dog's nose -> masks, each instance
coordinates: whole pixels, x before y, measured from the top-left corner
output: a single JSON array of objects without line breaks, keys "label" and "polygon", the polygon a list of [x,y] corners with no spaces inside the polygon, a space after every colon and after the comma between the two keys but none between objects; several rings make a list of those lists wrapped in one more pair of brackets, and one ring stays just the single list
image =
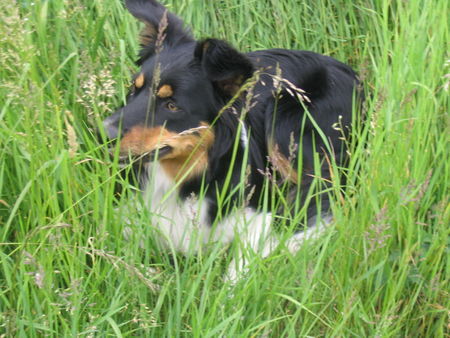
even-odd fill
[{"label": "dog's nose", "polygon": [[103,120],[103,128],[105,135],[109,140],[113,140],[119,137],[119,130],[117,118],[116,114],[114,114],[110,116]]},{"label": "dog's nose", "polygon": [[109,118],[108,118],[103,121],[103,128],[108,139],[115,139],[117,138],[119,134],[119,130],[117,126],[115,126],[115,124],[113,120]]}]

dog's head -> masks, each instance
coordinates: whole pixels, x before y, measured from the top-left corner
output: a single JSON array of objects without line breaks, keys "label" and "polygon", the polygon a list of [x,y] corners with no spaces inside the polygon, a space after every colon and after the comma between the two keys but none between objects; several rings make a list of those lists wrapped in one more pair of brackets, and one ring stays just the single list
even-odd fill
[{"label": "dog's head", "polygon": [[126,104],[112,115],[104,120],[104,126],[107,136],[112,139],[120,138],[120,150],[123,155],[141,156],[159,150],[159,160],[180,160],[188,158],[196,148],[204,152],[210,149],[214,141],[214,123],[218,113],[228,100],[234,96],[245,80],[252,76],[253,66],[247,58],[223,41],[212,39],[196,41],[180,19],[166,10],[164,6],[153,0],[126,0],[126,7],[138,19],[144,22],[145,26],[141,34],[141,50],[138,62],[140,69],[134,77],[131,91],[127,98]]}]

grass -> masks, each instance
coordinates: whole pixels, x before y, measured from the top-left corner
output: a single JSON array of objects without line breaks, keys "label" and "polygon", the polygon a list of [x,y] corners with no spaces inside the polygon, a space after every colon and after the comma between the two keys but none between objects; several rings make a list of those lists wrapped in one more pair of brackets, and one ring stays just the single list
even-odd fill
[{"label": "grass", "polygon": [[[113,195],[115,184],[122,181],[116,163],[109,162],[104,146],[99,145],[92,134],[99,122],[124,100],[137,49],[138,23],[124,11],[120,1],[50,1],[6,0],[1,2],[0,54],[0,336],[36,337],[45,336],[189,336],[200,337],[241,336],[301,337],[305,336],[380,337],[448,337],[450,329],[449,190],[449,109],[448,2],[444,0],[404,1],[262,1],[250,0],[198,1],[192,0],[166,1],[192,27],[197,38],[211,36],[227,39],[243,51],[274,47],[306,49],[328,54],[351,64],[360,74],[370,95],[367,101],[367,127],[358,134],[367,139],[367,145],[355,147],[349,172],[349,188],[334,202],[336,229],[316,244],[306,244],[294,257],[281,250],[263,261],[254,256],[248,278],[236,285],[233,293],[221,282],[227,257],[218,246],[195,258],[174,257],[154,244],[154,232],[149,225],[148,214],[133,208],[133,187],[124,182],[123,199]],[[129,227],[129,239],[122,234]]]}]

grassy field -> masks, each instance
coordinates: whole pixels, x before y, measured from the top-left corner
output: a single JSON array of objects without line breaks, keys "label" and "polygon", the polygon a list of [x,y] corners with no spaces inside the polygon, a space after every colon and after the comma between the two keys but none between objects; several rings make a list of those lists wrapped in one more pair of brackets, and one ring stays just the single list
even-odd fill
[{"label": "grassy field", "polygon": [[[1,0],[0,11],[0,337],[126,336],[263,337],[448,337],[450,333],[450,231],[449,183],[450,179],[448,93],[450,85],[450,57],[448,53],[448,0],[412,1],[366,0],[349,1],[243,0],[204,1],[196,0],[165,1],[167,5],[193,27],[195,37],[223,37],[244,51],[274,47],[305,49],[324,53],[352,65],[360,74],[370,95],[366,105],[368,126],[358,134],[368,140],[365,147],[354,148],[346,193],[335,197],[335,230],[314,244],[306,244],[294,257],[282,250],[263,260],[254,257],[248,277],[235,286],[233,292],[221,281],[229,258],[218,247],[195,259],[172,256],[156,247],[147,214],[133,208],[133,187],[121,182],[125,187],[122,199],[112,193],[119,180],[117,164],[109,161],[105,147],[98,144],[92,133],[100,121],[123,102],[134,66],[139,25],[123,8],[121,1]],[[130,230],[126,239],[122,233],[127,226]]]}]

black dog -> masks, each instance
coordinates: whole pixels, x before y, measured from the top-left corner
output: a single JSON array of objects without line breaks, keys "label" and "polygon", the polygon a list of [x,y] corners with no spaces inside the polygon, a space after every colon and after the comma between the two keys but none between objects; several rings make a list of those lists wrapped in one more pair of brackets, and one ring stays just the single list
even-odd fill
[{"label": "black dog", "polygon": [[104,126],[109,139],[120,138],[120,152],[126,157],[140,158],[140,182],[153,217],[152,223],[168,244],[185,253],[197,250],[205,243],[211,240],[229,242],[238,234],[244,246],[266,255],[277,243],[271,231],[272,212],[291,220],[307,204],[308,229],[294,236],[292,248],[300,244],[301,238],[309,236],[320,219],[329,220],[329,205],[327,193],[317,198],[319,190],[327,187],[331,179],[330,162],[343,167],[346,162],[346,138],[352,118],[352,106],[357,93],[358,82],[354,71],[348,66],[332,58],[311,52],[276,49],[241,54],[224,41],[213,39],[196,41],[178,18],[155,0],[126,0],[128,10],[146,25],[141,36],[142,49],[138,63],[140,67],[126,105],[104,121]]}]

